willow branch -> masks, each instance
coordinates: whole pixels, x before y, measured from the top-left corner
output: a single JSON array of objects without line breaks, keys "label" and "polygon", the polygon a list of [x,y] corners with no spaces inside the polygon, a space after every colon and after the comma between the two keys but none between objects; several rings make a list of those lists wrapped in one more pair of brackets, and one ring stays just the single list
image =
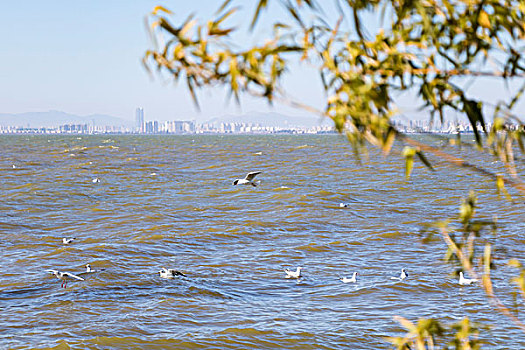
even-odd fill
[{"label": "willow branch", "polygon": [[[507,78],[521,78],[525,77],[525,72],[521,73],[517,73],[511,74],[505,72],[499,71],[474,71],[467,69],[461,69],[443,70],[435,68],[414,68],[412,69],[407,69],[402,73],[407,73],[416,76],[426,76],[431,74],[435,75],[454,76],[461,76],[484,77]],[[398,76],[400,71],[395,71],[392,69],[377,69],[372,72],[383,76]],[[364,71],[360,72],[364,74],[371,72],[367,70],[366,73]]]},{"label": "willow branch", "polygon": [[[525,332],[525,324],[514,315],[510,311],[501,301],[494,293],[493,288],[492,282],[490,276],[490,268],[488,268],[488,274],[487,271],[484,280],[482,287],[488,298],[493,302],[495,306],[498,311],[512,320],[521,330]],[[455,243],[450,237],[448,233],[445,228],[441,228],[441,232],[444,240],[447,245],[452,248],[454,252],[460,261],[462,265],[462,267],[468,271],[470,275],[479,280],[480,278],[479,276],[473,268],[469,260],[464,255],[462,251]]]},{"label": "willow branch", "polygon": [[[425,152],[430,153],[447,162],[456,166],[460,167],[467,168],[481,174],[491,178],[496,182],[499,176],[487,170],[470,163],[469,163],[462,159],[451,155],[442,151],[439,149],[429,145],[420,142],[398,132],[400,139],[409,144],[413,146],[418,147]],[[504,179],[505,183],[513,187],[521,193],[521,195],[525,196],[525,183],[524,183],[518,179]]]}]

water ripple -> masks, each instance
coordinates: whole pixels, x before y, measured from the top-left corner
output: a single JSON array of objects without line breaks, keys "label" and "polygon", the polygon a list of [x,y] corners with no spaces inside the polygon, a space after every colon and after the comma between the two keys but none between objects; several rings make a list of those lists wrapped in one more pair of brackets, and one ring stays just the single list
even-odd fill
[{"label": "water ripple", "polygon": [[[446,168],[444,164],[436,163],[437,172],[430,172],[418,163],[409,182],[403,178],[403,164],[373,151],[358,165],[345,139],[334,136],[115,136],[0,136],[0,174],[1,178],[0,225],[3,274],[0,283],[0,343],[7,348],[60,348],[113,349],[216,348],[357,349],[388,348],[382,337],[404,334],[393,318],[397,314],[415,321],[418,317],[431,317],[453,322],[468,316],[474,321],[494,325],[505,324],[502,317],[492,312],[481,289],[458,286],[450,267],[443,262],[444,246],[439,238],[422,245],[420,230],[422,225],[457,215],[457,207],[468,188],[476,188],[484,216],[498,216],[500,255],[518,257],[525,255],[523,243],[525,228],[522,203],[506,203],[498,197],[493,184],[473,173]],[[491,348],[525,347],[521,332],[511,327],[497,326],[480,337]],[[84,275],[86,281],[70,281],[67,288],[60,288],[60,281],[44,270],[52,268],[82,274],[87,263],[102,272]],[[254,170],[261,170],[259,187],[232,186],[232,180]],[[512,270],[502,265],[494,278],[497,290],[509,291]],[[187,277],[164,280],[157,275],[161,267],[180,269]],[[302,266],[304,277],[298,281],[285,279],[284,269]],[[355,271],[359,271],[358,284],[343,284],[338,279]],[[405,267],[410,277],[401,283],[389,279]],[[61,237],[76,237],[71,245],[62,245]]]}]

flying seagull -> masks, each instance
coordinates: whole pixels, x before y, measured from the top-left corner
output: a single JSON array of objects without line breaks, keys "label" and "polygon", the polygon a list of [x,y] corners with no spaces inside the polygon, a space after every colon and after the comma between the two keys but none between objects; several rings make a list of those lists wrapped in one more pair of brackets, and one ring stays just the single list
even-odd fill
[{"label": "flying seagull", "polygon": [[301,271],[302,267],[297,267],[297,269],[298,270],[294,271],[287,269],[284,270],[286,274],[286,278],[300,278],[301,276]]},{"label": "flying seagull", "polygon": [[404,267],[401,271],[401,273],[399,277],[391,277],[391,279],[396,280],[400,280],[398,281],[404,280],[407,276],[408,278],[408,275],[405,270]]},{"label": "flying seagull", "polygon": [[237,179],[233,181],[233,185],[246,185],[250,184],[255,187],[258,185],[253,181],[253,180],[257,175],[261,173],[260,171],[255,171],[257,172],[251,172],[246,175],[244,179]]},{"label": "flying seagull", "polygon": [[81,277],[75,275],[68,272],[63,272],[55,270],[49,269],[50,270],[45,270],[55,275],[59,280],[62,280],[61,288],[66,288],[67,286],[67,282],[68,278],[71,278],[83,281],[85,280]]},{"label": "flying seagull", "polygon": [[460,275],[459,280],[459,284],[462,285],[469,285],[473,283],[479,281],[476,279],[469,279],[464,277],[463,272],[460,272],[459,275]]},{"label": "flying seagull", "polygon": [[169,279],[173,279],[176,276],[185,276],[183,277],[187,276],[185,275],[181,272],[173,269],[169,269],[163,268],[158,272],[161,278]]},{"label": "flying seagull", "polygon": [[344,277],[339,279],[344,283],[356,283],[357,281],[356,276],[357,278],[358,272],[354,272],[352,277],[350,278]]}]

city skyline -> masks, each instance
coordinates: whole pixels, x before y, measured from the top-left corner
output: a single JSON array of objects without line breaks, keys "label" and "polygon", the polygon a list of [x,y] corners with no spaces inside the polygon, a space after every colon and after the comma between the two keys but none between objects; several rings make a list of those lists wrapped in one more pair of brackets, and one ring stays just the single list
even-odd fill
[{"label": "city skyline", "polygon": [[[24,125],[11,125],[2,120],[2,114],[0,114],[0,134],[22,134],[26,133],[61,134],[103,134],[107,133],[124,134],[265,134],[277,134],[281,133],[302,134],[336,133],[334,125],[327,119],[314,125],[307,126],[290,123],[287,116],[274,113],[271,117],[280,119],[280,125],[272,125],[272,121],[267,117],[253,118],[249,121],[243,120],[250,115],[245,115],[232,121],[225,118],[230,116],[224,116],[201,122],[187,118],[186,120],[178,119],[159,120],[148,118],[144,107],[135,107],[135,118],[133,123],[116,124],[110,125],[99,122],[96,123],[94,118],[87,122],[67,122],[49,126],[31,126],[31,122]],[[406,133],[472,133],[472,127],[469,122],[449,119],[445,119],[442,124],[440,120],[435,121],[410,119],[406,118],[392,118],[392,124],[400,131]],[[126,121],[106,115],[115,123],[115,120]],[[61,114],[68,114],[58,111],[49,111]],[[490,128],[492,124],[488,122],[486,128]],[[88,119],[94,116],[87,116]]]},{"label": "city skyline", "polygon": [[[43,127],[39,128],[8,126],[0,126],[0,134],[136,134],[160,135],[171,134],[282,134],[318,134],[337,133],[334,126],[320,125],[307,127],[303,126],[296,126],[282,127],[270,126],[259,123],[231,122],[219,122],[199,123],[194,120],[175,120],[160,122],[156,120],[145,121],[143,108],[136,108],[136,124],[130,127],[87,124],[63,124],[56,127]],[[402,133],[439,133],[446,134],[473,133],[472,125],[467,122],[449,121],[435,123],[421,120],[409,120],[406,124],[401,121],[393,121],[393,125]],[[487,128],[491,128],[493,124],[487,123]]]},{"label": "city skyline", "polygon": [[177,120],[191,120],[202,123],[209,123],[223,120],[237,122],[243,122],[247,121],[253,123],[272,124],[310,125],[312,126],[320,124],[325,125],[330,125],[333,123],[328,118],[310,117],[300,118],[284,114],[269,112],[271,113],[263,113],[254,111],[239,115],[228,114],[216,115],[209,119],[202,121],[186,116],[176,118],[172,117],[168,117],[169,112],[162,118],[157,118],[151,115],[142,107],[136,107],[134,112],[133,121],[120,118],[108,115],[99,114],[95,114],[84,116],[72,114],[61,111],[54,111],[14,114],[0,114],[0,126],[46,127],[55,127],[65,124],[80,124],[122,126],[136,127],[143,124],[148,120],[155,120],[162,122]]}]

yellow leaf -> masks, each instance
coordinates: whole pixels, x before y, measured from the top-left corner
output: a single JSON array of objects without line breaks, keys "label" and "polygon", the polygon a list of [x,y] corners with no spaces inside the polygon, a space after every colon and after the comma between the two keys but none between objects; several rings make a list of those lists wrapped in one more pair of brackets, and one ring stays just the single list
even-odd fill
[{"label": "yellow leaf", "polygon": [[157,12],[160,11],[164,12],[168,14],[172,14],[172,12],[164,7],[159,5],[157,6],[155,6],[152,12],[153,15],[157,15]]},{"label": "yellow leaf", "polygon": [[504,181],[502,177],[501,176],[497,176],[497,180],[496,183],[498,191],[499,192],[501,192],[505,190],[504,183]]},{"label": "yellow leaf", "polygon": [[412,332],[415,332],[417,329],[415,325],[410,321],[403,317],[397,315],[393,317],[395,321],[399,322],[403,327]]},{"label": "yellow leaf", "polygon": [[503,118],[499,117],[495,118],[494,117],[493,128],[495,131],[499,131],[503,129],[504,125],[505,122]]},{"label": "yellow leaf", "polygon": [[150,30],[153,31],[156,27],[160,25],[160,21],[156,21],[152,22],[150,26]]},{"label": "yellow leaf", "polygon": [[511,259],[510,261],[509,259],[508,266],[519,268],[521,268],[522,265],[521,264],[517,259]]},{"label": "yellow leaf", "polygon": [[507,199],[507,200],[511,201],[512,199],[510,195],[506,189],[504,180],[502,176],[498,175],[496,180],[497,192],[498,194],[503,193]]},{"label": "yellow leaf", "polygon": [[390,131],[383,145],[383,150],[382,148],[383,153],[385,156],[389,154],[392,147],[394,143],[396,134],[394,133],[396,132]]},{"label": "yellow leaf", "polygon": [[491,25],[490,20],[488,15],[485,11],[481,10],[481,11],[478,18],[478,24],[485,28],[491,29]]},{"label": "yellow leaf", "polygon": [[406,179],[409,179],[413,168],[414,160],[414,156],[416,152],[417,151],[413,148],[406,146],[405,147],[402,152],[402,154],[405,158],[406,162],[405,163],[405,175]]},{"label": "yellow leaf", "polygon": [[179,34],[181,37],[185,36],[186,33],[196,24],[196,20],[190,20],[192,21],[187,21],[183,26],[180,31]]}]

